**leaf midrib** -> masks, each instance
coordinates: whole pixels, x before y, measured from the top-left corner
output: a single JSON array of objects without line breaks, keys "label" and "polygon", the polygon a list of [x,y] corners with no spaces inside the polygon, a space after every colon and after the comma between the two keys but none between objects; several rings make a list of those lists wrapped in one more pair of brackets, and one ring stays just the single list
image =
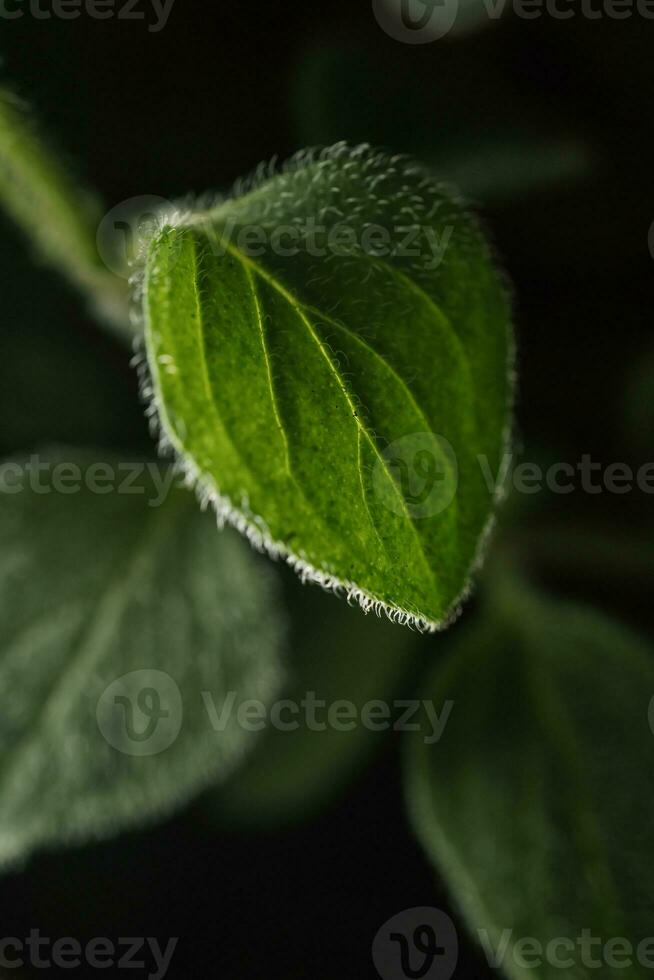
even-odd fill
[{"label": "leaf midrib", "polygon": [[272,364],[265,330],[260,301],[254,277],[250,268],[244,265],[246,275],[250,289],[257,322],[259,329],[266,370],[269,391],[272,409],[281,437],[284,451],[285,469],[289,478],[294,479],[291,470],[288,439],[281,416],[274,387]]},{"label": "leaf midrib", "polygon": [[[283,297],[304,324],[317,347],[329,366],[347,402],[356,425],[368,442],[383,467],[391,486],[401,505],[407,523],[411,528],[418,544],[418,551],[428,578],[434,588],[436,596],[440,596],[440,590],[432,568],[425,553],[422,540],[415,523],[407,509],[406,503],[389,469],[387,461],[380,452],[375,440],[362,421],[354,403],[348,387],[316,332],[313,323],[307,315],[310,311],[308,307],[304,307],[274,276],[227,241],[227,249],[237,260],[249,267]],[[363,500],[367,511],[367,505],[364,494]],[[362,477],[358,461],[359,477]]]},{"label": "leaf midrib", "polygon": [[334,327],[343,331],[354,344],[359,346],[368,353],[382,365],[399,384],[415,411],[426,432],[433,432],[432,427],[407,384],[404,378],[400,375],[392,364],[363,338],[350,329],[347,325],[313,307],[308,307],[316,316],[323,319]]},{"label": "leaf midrib", "polygon": [[118,624],[132,598],[132,586],[142,571],[151,561],[160,539],[173,532],[182,501],[181,497],[174,503],[170,502],[146,522],[142,535],[136,537],[133,551],[125,562],[122,557],[116,562],[107,587],[95,601],[91,623],[79,636],[72,658],[57,678],[39,708],[36,720],[32,720],[28,729],[13,747],[5,763],[0,766],[0,783],[5,789],[20,773],[23,760],[38,741],[46,725],[58,716],[77,695],[78,690],[70,681],[70,671],[77,672],[78,678],[85,679],[92,668],[103,656],[112,637],[112,631],[107,628],[111,619]]}]

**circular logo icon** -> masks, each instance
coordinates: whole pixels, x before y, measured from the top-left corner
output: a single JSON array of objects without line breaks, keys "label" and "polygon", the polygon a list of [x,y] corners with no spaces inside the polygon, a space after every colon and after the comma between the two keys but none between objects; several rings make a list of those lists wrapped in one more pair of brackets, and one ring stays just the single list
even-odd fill
[{"label": "circular logo icon", "polygon": [[373,0],[373,12],[380,27],[392,38],[403,43],[414,44],[430,43],[443,37],[454,27],[459,8],[458,0]]},{"label": "circular logo icon", "polygon": [[183,708],[180,690],[171,676],[162,670],[142,669],[125,674],[107,686],[98,700],[96,714],[98,726],[102,735],[111,746],[124,754],[134,756],[148,756],[162,753],[174,743],[180,732],[183,716]]},{"label": "circular logo icon", "polygon": [[408,514],[415,519],[432,517],[445,510],[453,501],[458,485],[458,467],[456,455],[452,446],[444,437],[429,432],[420,432],[407,435],[391,443],[384,451],[376,463],[373,472],[373,485],[376,495],[389,510],[401,516]]},{"label": "circular logo icon", "polygon": [[455,927],[449,916],[441,910],[430,907],[417,907],[402,911],[387,921],[376,934],[372,947],[372,957],[374,966],[382,980],[408,980],[415,977],[424,980],[450,980],[455,970],[458,959],[458,939]]},{"label": "circular logo icon", "polygon": [[152,236],[161,225],[163,215],[168,211],[173,210],[173,205],[165,198],[153,195],[144,195],[128,199],[114,206],[103,218],[98,227],[96,242],[99,255],[106,266],[116,275],[127,279],[131,274],[131,264],[138,251],[139,242]]}]

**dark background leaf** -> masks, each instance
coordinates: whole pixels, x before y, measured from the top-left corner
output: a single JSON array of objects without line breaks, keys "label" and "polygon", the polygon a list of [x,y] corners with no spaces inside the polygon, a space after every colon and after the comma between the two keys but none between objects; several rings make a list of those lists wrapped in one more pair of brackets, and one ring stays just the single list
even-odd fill
[{"label": "dark background leaf", "polygon": [[[0,725],[0,865],[4,868],[23,862],[32,850],[106,837],[174,811],[205,788],[228,778],[256,743],[256,735],[239,724],[240,703],[253,697],[268,706],[279,693],[284,677],[285,621],[272,570],[233,532],[217,533],[211,515],[203,514],[188,490],[160,482],[171,470],[160,465],[146,470],[135,461],[97,451],[82,453],[64,448],[40,451],[35,460],[14,456],[4,464],[11,490],[0,495],[0,571],[1,591],[0,670],[3,702]],[[98,465],[111,477],[114,492],[97,492]],[[205,700],[225,721],[217,730]],[[56,483],[67,472],[65,493]]]},{"label": "dark background leaf", "polygon": [[[462,629],[445,663],[432,671],[429,690],[436,703],[453,701],[452,717],[440,742],[425,746],[421,733],[411,735],[406,747],[406,798],[417,834],[426,852],[448,879],[454,896],[477,942],[489,941],[491,950],[503,950],[503,972],[510,977],[555,978],[562,967],[545,955],[522,963],[519,942],[533,936],[545,950],[549,942],[563,936],[574,947],[555,956],[569,959],[567,975],[584,978],[593,974],[576,941],[585,928],[602,941],[594,953],[608,976],[620,974],[600,950],[615,937],[625,937],[632,945],[630,975],[648,977],[648,966],[636,963],[636,947],[650,937],[649,882],[652,843],[646,802],[654,792],[654,738],[648,718],[654,683],[654,661],[648,644],[615,621],[590,609],[541,596],[520,578],[506,583],[496,568],[483,613],[474,629]],[[508,932],[512,939],[503,948],[502,939]]]}]

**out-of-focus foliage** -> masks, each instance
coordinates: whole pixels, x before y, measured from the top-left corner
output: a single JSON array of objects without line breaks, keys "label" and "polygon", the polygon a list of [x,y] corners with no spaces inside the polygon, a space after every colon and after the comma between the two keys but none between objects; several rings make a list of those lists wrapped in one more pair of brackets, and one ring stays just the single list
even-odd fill
[{"label": "out-of-focus foliage", "polygon": [[0,89],[0,202],[28,236],[31,242],[44,259],[55,267],[89,295],[100,314],[121,331],[127,328],[126,291],[122,282],[111,274],[102,263],[96,249],[95,234],[101,211],[99,201],[79,186],[56,157],[47,151],[24,104],[8,91]]},{"label": "out-of-focus foliage", "polygon": [[282,682],[283,616],[269,572],[233,532],[218,535],[211,517],[201,513],[190,493],[170,487],[171,472],[157,466],[145,472],[138,461],[62,449],[27,460],[12,457],[1,464],[0,527],[0,796],[0,863],[11,863],[36,847],[101,837],[175,809],[201,789],[226,777],[255,739],[238,721],[239,704],[246,699],[271,700]]},{"label": "out-of-focus foliage", "polygon": [[[645,977],[649,972],[636,957],[636,946],[651,935],[649,864],[652,851],[649,811],[654,795],[654,741],[650,701],[654,688],[654,661],[648,645],[601,613],[540,597],[520,580],[507,584],[500,575],[490,590],[478,622],[455,638],[446,664],[436,666],[423,692],[439,702],[449,698],[455,703],[443,738],[433,746],[425,745],[419,734],[412,735],[407,753],[406,794],[414,826],[424,848],[446,878],[474,936],[509,977],[521,980],[529,976],[552,980],[561,975],[561,958],[567,960],[570,976],[586,978],[593,975],[577,941],[585,929],[605,942],[624,935],[632,945],[632,977]],[[567,947],[527,959],[524,937],[533,937],[545,948],[562,936]],[[604,958],[600,961],[608,977],[622,973]]]}]

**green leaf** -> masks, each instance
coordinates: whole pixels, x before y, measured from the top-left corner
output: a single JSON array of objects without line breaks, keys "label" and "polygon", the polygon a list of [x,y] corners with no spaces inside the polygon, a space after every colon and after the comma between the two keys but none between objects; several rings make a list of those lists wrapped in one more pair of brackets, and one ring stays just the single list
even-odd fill
[{"label": "green leaf", "polygon": [[[654,801],[654,737],[648,718],[653,722],[654,666],[650,649],[636,636],[599,613],[525,593],[516,587],[499,598],[492,612],[457,639],[447,665],[434,671],[425,692],[439,703],[450,698],[455,704],[441,741],[429,747],[416,735],[408,742],[407,797],[415,829],[429,856],[445,876],[475,938],[481,943],[487,955],[514,980],[594,977],[601,964],[605,976],[627,975],[615,966],[607,942],[623,936],[633,945],[631,978],[650,975],[637,960],[637,945],[651,935],[651,868],[654,857],[650,816]],[[532,936],[544,948],[540,956],[526,950],[520,941]],[[584,931],[602,940],[584,951]],[[556,938],[563,938],[567,948],[546,948]],[[563,970],[556,958],[574,960]],[[589,967],[589,955],[602,962]]]},{"label": "green leaf", "polygon": [[94,197],[75,183],[62,164],[48,150],[38,136],[35,125],[22,101],[6,90],[0,88],[0,203],[28,236],[44,259],[60,271],[75,285],[89,296],[97,312],[107,323],[122,334],[129,334],[127,295],[124,283],[102,265],[95,245],[96,231],[101,212]]},{"label": "green leaf", "polygon": [[238,723],[237,712],[242,699],[272,699],[282,679],[280,651],[283,632],[269,575],[232,531],[220,536],[188,492],[169,487],[166,502],[154,507],[169,472],[151,468],[134,480],[136,462],[59,451],[33,461],[30,473],[19,459],[5,461],[0,470],[0,723],[0,863],[12,862],[39,846],[106,836],[173,810],[201,789],[228,776],[255,738]]},{"label": "green leaf", "polygon": [[284,556],[305,578],[346,592],[365,608],[384,609],[391,617],[433,629],[452,618],[478,561],[494,504],[477,457],[482,454],[496,472],[505,443],[510,405],[509,372],[512,350],[507,297],[474,219],[416,164],[339,145],[317,155],[304,156],[243,195],[165,225],[149,245],[143,287],[145,329],[154,400],[164,438],[179,453],[188,473],[225,518],[270,552]]},{"label": "green leaf", "polygon": [[[402,697],[416,659],[417,638],[376,617],[364,617],[345,603],[339,603],[319,590],[305,590],[295,578],[288,585],[288,606],[290,618],[288,681],[281,696],[299,707],[296,714],[283,713],[283,725],[294,726],[287,730],[270,724],[243,766],[208,798],[205,813],[230,825],[264,828],[289,825],[314,817],[346,790],[352,779],[362,772],[394,722],[393,701]],[[389,706],[389,721],[369,725],[365,707],[375,701]],[[334,713],[346,702],[355,719],[355,725]],[[309,697],[316,709],[301,709]]]}]

